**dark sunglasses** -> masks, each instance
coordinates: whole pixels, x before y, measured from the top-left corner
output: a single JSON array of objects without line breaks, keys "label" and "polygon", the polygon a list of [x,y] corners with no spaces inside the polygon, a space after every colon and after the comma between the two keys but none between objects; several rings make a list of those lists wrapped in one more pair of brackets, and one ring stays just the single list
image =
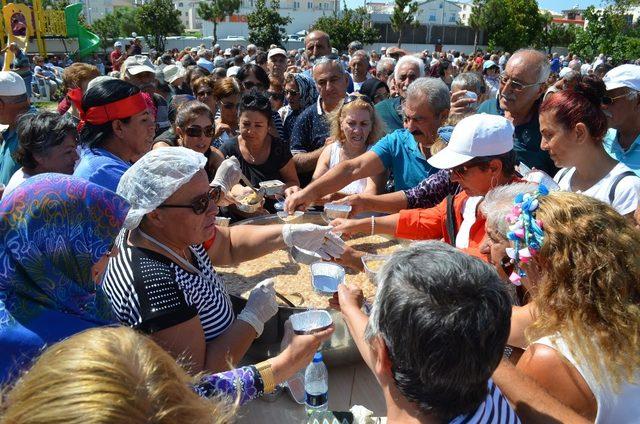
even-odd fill
[{"label": "dark sunglasses", "polygon": [[287,95],[291,96],[295,96],[300,94],[300,91],[292,90],[284,90],[284,94]]},{"label": "dark sunglasses", "polygon": [[284,94],[282,91],[281,93],[268,91],[267,93],[270,98],[276,100],[280,100],[280,101],[284,100]]},{"label": "dark sunglasses", "polygon": [[614,103],[617,99],[623,98],[629,96],[630,92],[627,92],[627,93],[613,97],[609,96],[603,96],[601,100],[601,103],[604,105],[610,105]]},{"label": "dark sunglasses", "polygon": [[357,100],[361,100],[373,105],[373,103],[369,96],[361,94],[351,94],[344,99],[343,105],[346,105],[353,102]]},{"label": "dark sunglasses", "polygon": [[211,96],[213,92],[212,90],[202,90],[197,92],[197,96],[200,97]]},{"label": "dark sunglasses", "polygon": [[215,133],[215,127],[212,125],[206,127],[194,126],[190,126],[185,129],[186,135],[190,137],[200,137],[203,133],[207,137],[212,137]]},{"label": "dark sunglasses", "polygon": [[191,208],[196,215],[200,215],[206,212],[208,209],[211,201],[217,204],[221,196],[221,188],[218,186],[214,186],[210,187],[207,193],[199,196],[192,201],[190,205],[173,205],[163,204],[157,207],[160,208]]},{"label": "dark sunglasses", "polygon": [[269,100],[266,96],[249,94],[242,97],[242,103],[243,107],[248,108],[255,107],[259,109],[264,109],[270,106]]},{"label": "dark sunglasses", "polygon": [[245,81],[241,83],[246,90],[250,90],[254,88],[261,89],[263,89],[264,88],[262,84],[253,82],[251,81]]},{"label": "dark sunglasses", "polygon": [[456,175],[460,178],[464,177],[465,174],[472,168],[476,167],[481,166],[487,163],[486,159],[479,161],[471,161],[463,165],[460,165],[453,168],[448,169],[449,175]]}]

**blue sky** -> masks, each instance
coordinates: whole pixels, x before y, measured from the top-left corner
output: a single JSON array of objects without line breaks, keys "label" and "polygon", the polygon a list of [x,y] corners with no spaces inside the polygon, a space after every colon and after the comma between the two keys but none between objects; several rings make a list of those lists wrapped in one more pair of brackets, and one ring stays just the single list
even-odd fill
[{"label": "blue sky", "polygon": [[[591,5],[598,6],[602,5],[600,0],[539,0],[538,3],[541,8],[549,9],[560,12],[562,10],[570,9],[577,4],[581,8],[585,8]],[[347,0],[348,7],[356,7],[364,5],[364,0]],[[385,0],[388,2],[392,2],[394,0]],[[382,1],[380,0],[374,0],[377,1]]]}]

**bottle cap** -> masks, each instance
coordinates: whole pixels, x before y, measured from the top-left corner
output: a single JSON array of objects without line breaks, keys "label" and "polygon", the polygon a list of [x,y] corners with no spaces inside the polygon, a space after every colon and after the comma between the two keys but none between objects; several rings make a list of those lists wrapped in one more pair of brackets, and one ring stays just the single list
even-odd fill
[{"label": "bottle cap", "polygon": [[322,362],[323,358],[322,353],[318,351],[319,352],[316,352],[313,358],[313,363]]}]

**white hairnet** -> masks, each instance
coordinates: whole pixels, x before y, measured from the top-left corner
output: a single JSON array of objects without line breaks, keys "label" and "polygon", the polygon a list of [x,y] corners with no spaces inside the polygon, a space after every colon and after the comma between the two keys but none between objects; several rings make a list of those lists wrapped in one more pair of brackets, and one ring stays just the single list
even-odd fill
[{"label": "white hairnet", "polygon": [[183,147],[163,147],[151,151],[143,156],[123,174],[117,188],[117,193],[128,201],[131,206],[124,222],[124,228],[129,230],[137,228],[144,215],[154,210],[188,181],[200,170],[204,169],[207,162],[205,155]]}]

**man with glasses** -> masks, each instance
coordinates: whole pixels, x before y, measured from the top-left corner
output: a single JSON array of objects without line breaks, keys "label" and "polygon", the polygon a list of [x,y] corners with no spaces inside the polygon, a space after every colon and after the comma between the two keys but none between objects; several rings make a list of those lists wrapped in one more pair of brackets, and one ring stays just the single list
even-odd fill
[{"label": "man with glasses", "polygon": [[625,164],[640,176],[640,65],[625,64],[610,70],[603,79],[607,90],[606,95],[603,99],[602,109],[607,117],[610,128],[605,136],[603,143],[606,151],[615,159]]},{"label": "man with glasses", "polygon": [[408,86],[415,80],[424,76],[424,64],[421,60],[414,56],[407,55],[400,58],[396,64],[393,76],[395,89],[399,96],[388,99],[376,104],[375,108],[381,118],[385,124],[388,131],[394,131],[403,128],[403,119],[400,113],[402,107],[401,103],[405,96]]},{"label": "man with glasses", "polygon": [[515,128],[514,139],[514,149],[518,160],[531,168],[535,168],[543,171],[550,175],[554,175],[558,171],[548,153],[540,149],[541,136],[538,118],[538,110],[542,97],[546,90],[546,84],[550,71],[549,63],[545,54],[534,49],[523,49],[514,53],[506,64],[505,70],[499,77],[500,85],[497,98],[487,100],[480,105],[478,112],[504,116],[512,122]]},{"label": "man with glasses", "polygon": [[16,73],[12,71],[0,71],[0,123],[4,126],[8,126],[2,133],[2,138],[0,146],[0,198],[5,185],[7,185],[11,177],[20,167],[13,158],[13,154],[18,147],[18,138],[16,128],[19,117],[30,111],[30,104],[24,80]]},{"label": "man with glasses", "polygon": [[317,101],[302,112],[295,123],[291,135],[291,151],[302,186],[309,182],[312,174],[315,169],[317,161],[329,137],[329,124],[326,114],[336,110],[346,95],[348,84],[348,76],[339,60],[324,56],[316,61],[313,68],[313,75],[319,94]]}]

